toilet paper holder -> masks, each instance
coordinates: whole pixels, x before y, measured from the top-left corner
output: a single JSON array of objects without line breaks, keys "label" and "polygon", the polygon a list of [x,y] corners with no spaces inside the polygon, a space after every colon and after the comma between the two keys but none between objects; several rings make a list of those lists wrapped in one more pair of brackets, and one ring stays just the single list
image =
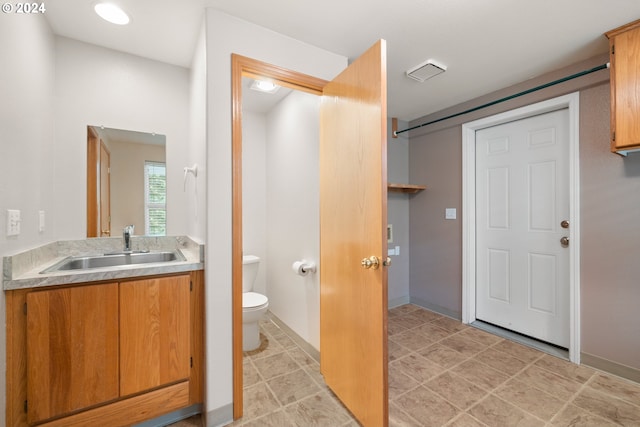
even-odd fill
[{"label": "toilet paper holder", "polygon": [[300,261],[296,261],[292,264],[292,268],[295,273],[301,276],[305,276],[310,273],[315,273],[317,270],[316,264],[314,262],[305,260],[304,259]]}]

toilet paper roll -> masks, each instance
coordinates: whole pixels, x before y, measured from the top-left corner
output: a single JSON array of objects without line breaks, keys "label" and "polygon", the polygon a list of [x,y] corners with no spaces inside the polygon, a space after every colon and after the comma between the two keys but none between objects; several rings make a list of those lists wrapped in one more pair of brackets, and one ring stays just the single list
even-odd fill
[{"label": "toilet paper roll", "polygon": [[301,276],[305,276],[316,271],[316,268],[314,263],[305,261],[306,260],[301,260],[303,261],[297,261],[292,264],[292,268],[295,273]]}]

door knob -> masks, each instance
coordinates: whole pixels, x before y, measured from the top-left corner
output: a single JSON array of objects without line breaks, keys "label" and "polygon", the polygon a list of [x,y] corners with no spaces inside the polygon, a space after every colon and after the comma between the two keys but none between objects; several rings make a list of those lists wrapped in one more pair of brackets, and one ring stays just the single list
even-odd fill
[{"label": "door knob", "polygon": [[569,244],[569,237],[563,236],[560,240],[561,245],[564,246],[568,246]]},{"label": "door knob", "polygon": [[569,222],[568,220],[564,220],[562,221],[561,222],[561,227],[565,229],[569,228]]},{"label": "door knob", "polygon": [[391,266],[392,262],[391,258],[389,257],[387,257],[383,262],[383,266]]},{"label": "door knob", "polygon": [[366,269],[370,269],[371,268],[376,269],[379,267],[380,263],[378,257],[374,256],[372,256],[368,258],[364,258],[361,262],[362,267]]}]

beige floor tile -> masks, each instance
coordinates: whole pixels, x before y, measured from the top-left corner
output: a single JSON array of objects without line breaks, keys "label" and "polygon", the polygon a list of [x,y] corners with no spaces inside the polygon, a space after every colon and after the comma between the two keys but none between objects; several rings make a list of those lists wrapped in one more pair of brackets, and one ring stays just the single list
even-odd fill
[{"label": "beige floor tile", "polygon": [[391,363],[393,367],[408,376],[414,378],[417,382],[422,383],[438,375],[444,371],[444,368],[415,353],[412,353]]},{"label": "beige floor tile", "polygon": [[464,413],[458,416],[448,423],[445,427],[487,427],[486,424],[482,423],[468,414]]},{"label": "beige floor tile", "polygon": [[502,427],[541,427],[545,425],[544,422],[528,414],[511,404],[502,400],[495,396],[489,395],[488,397],[466,412],[489,426]]},{"label": "beige floor tile", "polygon": [[440,343],[436,343],[418,352],[420,355],[437,364],[445,368],[450,368],[464,361],[468,358],[462,354]]},{"label": "beige floor tile", "polygon": [[394,402],[401,410],[420,423],[421,426],[428,427],[440,427],[456,416],[460,411],[441,397],[422,386],[421,386],[405,394]]},{"label": "beige floor tile", "polygon": [[583,365],[578,365],[551,355],[545,354],[540,359],[535,362],[536,366],[546,369],[564,377],[582,384],[586,383],[596,372],[594,369]]},{"label": "beige floor tile", "polygon": [[406,304],[401,306],[400,306],[390,309],[389,312],[390,316],[408,314],[421,309],[420,307],[413,304]]},{"label": "beige floor tile", "polygon": [[488,348],[474,357],[474,360],[481,362],[510,376],[512,376],[523,370],[528,365],[521,360],[514,357],[507,353],[492,348]]},{"label": "beige floor tile", "polygon": [[327,393],[323,392],[309,397],[285,407],[284,411],[288,417],[292,420],[295,426],[305,426],[332,427],[341,426],[350,421],[351,417],[348,412],[331,397]]},{"label": "beige floor tile", "polygon": [[388,375],[388,388],[389,400],[395,400],[403,394],[410,390],[415,388],[421,384],[411,377],[405,374],[399,369],[390,365]]},{"label": "beige floor tile", "polygon": [[465,325],[460,322],[460,321],[444,316],[430,323],[435,325],[451,332],[459,332],[470,327]]},{"label": "beige floor tile", "polygon": [[539,351],[514,342],[506,340],[503,340],[493,346],[494,349],[502,351],[523,361],[526,363],[531,363],[542,357],[543,353]]},{"label": "beige floor tile", "polygon": [[265,380],[294,371],[300,367],[296,362],[287,352],[272,355],[264,358],[253,360],[254,365],[260,374]]},{"label": "beige floor tile", "polygon": [[529,385],[516,380],[511,380],[497,389],[494,394],[506,401],[528,412],[545,421],[549,421],[565,406],[565,401],[557,398]]},{"label": "beige floor tile", "polygon": [[441,340],[450,336],[456,332],[449,331],[435,324],[434,325],[435,321],[430,323],[426,323],[416,328],[416,331],[431,338],[433,342]]},{"label": "beige floor tile", "polygon": [[551,425],[555,427],[613,427],[618,425],[595,415],[585,410],[573,405],[569,405],[551,420]]},{"label": "beige floor tile", "polygon": [[410,353],[409,349],[395,342],[393,337],[388,338],[388,358],[389,362],[393,361],[405,356]]},{"label": "beige floor tile", "polygon": [[494,345],[503,340],[502,338],[497,336],[481,330],[474,327],[469,327],[458,333],[458,335],[469,339],[483,344],[487,346]]},{"label": "beige floor tile", "polygon": [[393,335],[393,341],[412,351],[416,351],[421,349],[432,344],[437,340],[429,337],[428,335],[421,333],[415,329],[412,329]]},{"label": "beige floor tile", "polygon": [[396,316],[392,318],[391,317],[389,318],[387,324],[388,334],[391,338],[397,334],[407,331],[408,329],[402,322],[400,316]]},{"label": "beige floor tile", "polygon": [[309,366],[316,365],[319,363],[314,359],[307,353],[300,348],[296,346],[297,347],[287,350],[287,354],[293,358],[300,366]]},{"label": "beige floor tile", "polygon": [[595,390],[589,387],[584,387],[575,398],[572,403],[577,406],[601,417],[626,427],[636,427],[640,426],[640,407],[617,399],[612,399],[609,395]]},{"label": "beige floor tile", "polygon": [[283,410],[277,410],[269,413],[256,419],[247,422],[241,423],[242,427],[276,427],[295,426],[294,422],[290,420]]},{"label": "beige floor tile", "polygon": [[[245,357],[249,357],[253,360],[257,360],[274,355],[279,354],[285,351],[284,347],[280,344],[274,339],[267,336],[266,339],[266,346],[261,345],[258,349],[250,352],[245,352],[243,353]],[[260,335],[263,336],[263,334]]]},{"label": "beige floor tile", "polygon": [[445,346],[449,347],[467,357],[471,357],[476,355],[482,351],[486,349],[486,345],[475,341],[470,340],[458,334],[456,334],[439,341],[439,343]]},{"label": "beige floor tile", "polygon": [[638,406],[640,412],[640,384],[633,383],[629,381],[609,375],[598,372],[591,382],[588,383],[588,386],[594,389],[613,396],[635,405]]},{"label": "beige floor tile", "polygon": [[394,404],[390,402],[389,411],[389,427],[422,427],[422,424],[401,410]]},{"label": "beige floor tile", "polygon": [[486,391],[480,388],[458,376],[449,372],[447,372],[425,383],[425,386],[435,393],[444,398],[458,408],[464,411],[480,400],[486,395]]},{"label": "beige floor tile", "polygon": [[263,380],[262,379],[259,374],[256,368],[254,367],[249,358],[243,358],[243,387],[247,387],[255,384]]},{"label": "beige floor tile", "polygon": [[536,366],[532,365],[514,377],[514,378],[546,392],[561,399],[569,400],[581,387],[582,385],[572,380],[567,379],[556,374]]},{"label": "beige floor tile", "polygon": [[450,370],[456,374],[478,386],[487,390],[493,390],[501,384],[505,382],[509,377],[501,372],[479,362],[473,360],[469,360],[459,365],[456,366]]},{"label": "beige floor tile", "polygon": [[393,319],[394,321],[407,329],[411,329],[421,325],[425,323],[425,322],[420,319],[409,314],[410,315],[404,315],[396,317]]},{"label": "beige floor tile", "polygon": [[434,312],[420,308],[408,314],[412,317],[414,317],[421,320],[423,323],[430,322],[437,320],[443,317],[443,316]]},{"label": "beige floor tile", "polygon": [[245,388],[243,391],[243,398],[244,402],[250,402],[250,405],[244,405],[244,411],[243,420],[251,420],[280,408],[280,405],[264,381],[253,386]]},{"label": "beige floor tile", "polygon": [[321,391],[320,388],[310,375],[306,373],[302,368],[296,371],[276,377],[268,381],[267,384],[278,400],[282,405],[286,405]]}]

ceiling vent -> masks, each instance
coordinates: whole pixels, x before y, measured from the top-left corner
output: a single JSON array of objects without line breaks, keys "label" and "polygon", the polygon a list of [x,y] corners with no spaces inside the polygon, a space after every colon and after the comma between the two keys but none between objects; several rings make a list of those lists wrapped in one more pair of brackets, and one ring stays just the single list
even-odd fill
[{"label": "ceiling vent", "polygon": [[428,60],[406,71],[406,75],[411,78],[419,82],[423,82],[433,77],[446,71],[447,67],[444,65],[438,63],[432,59],[428,59]]}]

